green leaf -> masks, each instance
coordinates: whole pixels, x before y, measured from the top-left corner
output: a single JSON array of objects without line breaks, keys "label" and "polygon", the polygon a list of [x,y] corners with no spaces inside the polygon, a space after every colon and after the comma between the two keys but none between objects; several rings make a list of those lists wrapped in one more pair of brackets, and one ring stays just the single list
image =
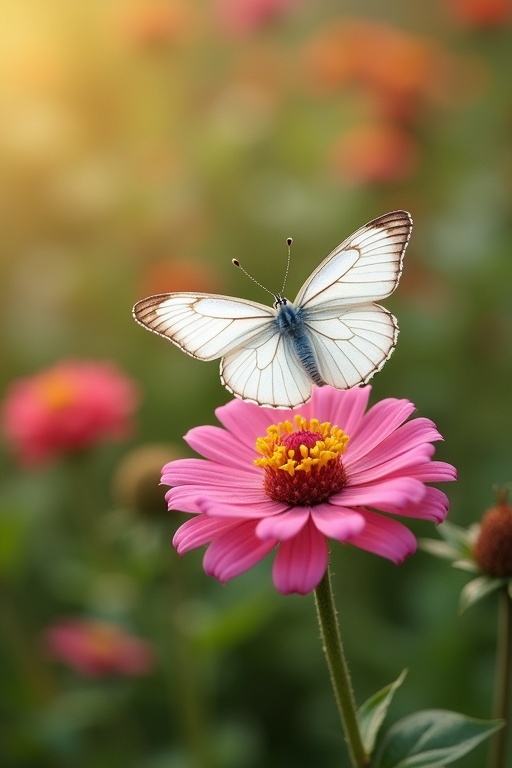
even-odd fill
[{"label": "green leaf", "polygon": [[444,710],[427,710],[405,717],[390,728],[382,743],[376,762],[372,763],[373,768],[443,768],[469,752],[503,725],[503,721],[484,721],[466,717],[457,713]]},{"label": "green leaf", "polygon": [[474,560],[472,553],[475,539],[478,533],[478,526],[472,526],[467,529],[457,526],[445,521],[438,529],[439,533],[443,540],[442,541],[430,539],[420,539],[419,544],[420,548],[435,556],[452,561],[453,566],[477,572],[478,567]]},{"label": "green leaf", "polygon": [[506,579],[499,579],[484,575],[476,578],[467,583],[461,592],[459,603],[459,613],[461,614],[469,607],[484,597],[499,589],[506,584]]},{"label": "green leaf", "polygon": [[377,736],[395,692],[402,683],[406,676],[408,670],[404,670],[398,678],[394,682],[377,692],[364,703],[358,710],[357,716],[362,739],[366,753],[370,755],[372,754]]}]

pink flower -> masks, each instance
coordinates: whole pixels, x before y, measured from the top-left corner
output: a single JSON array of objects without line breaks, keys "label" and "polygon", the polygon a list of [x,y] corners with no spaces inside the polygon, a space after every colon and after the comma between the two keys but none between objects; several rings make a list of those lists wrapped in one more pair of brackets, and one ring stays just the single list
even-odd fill
[{"label": "pink flower", "polygon": [[153,668],[154,656],[152,646],[147,642],[128,634],[119,626],[110,622],[87,620],[62,620],[46,630],[45,638],[48,649],[55,658],[63,662],[81,674],[92,677],[102,677],[114,675],[140,676],[145,674]]},{"label": "pink flower", "polygon": [[172,542],[180,554],[209,543],[204,560],[205,573],[225,582],[249,569],[276,548],[273,573],[274,583],[279,592],[306,594],[316,587],[326,571],[328,560],[328,538],[352,545],[399,563],[416,550],[416,538],[394,515],[441,522],[447,514],[448,500],[444,493],[424,483],[454,480],[457,472],[450,464],[431,460],[434,450],[430,442],[442,439],[434,424],[424,417],[406,421],[415,408],[409,401],[391,398],[380,401],[365,412],[371,388],[365,387],[342,391],[328,387],[314,388],[311,401],[295,410],[274,411],[235,399],[215,412],[223,427],[203,426],[190,430],[185,439],[204,459],[179,459],[164,466],[162,482],[173,487],[166,495],[169,509],[178,509],[196,515],[179,528]]},{"label": "pink flower", "polygon": [[69,453],[87,448],[103,440],[122,438],[129,434],[132,426],[132,416],[138,400],[137,386],[111,363],[105,362],[65,361],[32,376],[12,383],[4,399],[2,418],[4,435],[22,463],[26,465],[41,464],[61,453]]},{"label": "pink flower", "polygon": [[215,0],[214,11],[218,23],[226,33],[234,37],[243,37],[267,25],[284,14],[296,5],[297,0]]}]

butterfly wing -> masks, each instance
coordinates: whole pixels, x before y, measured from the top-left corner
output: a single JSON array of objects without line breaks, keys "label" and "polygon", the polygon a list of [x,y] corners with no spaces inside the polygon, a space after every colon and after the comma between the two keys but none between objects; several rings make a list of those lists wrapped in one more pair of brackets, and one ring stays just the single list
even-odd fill
[{"label": "butterfly wing", "polygon": [[305,315],[305,330],[314,352],[319,372],[325,382],[339,389],[347,389],[367,382],[384,364],[390,356],[395,346],[398,333],[397,321],[391,313],[377,304],[368,303],[361,305],[356,304],[343,309],[332,308]]},{"label": "butterfly wing", "polygon": [[207,361],[215,359],[238,347],[242,347],[252,339],[267,331],[277,332],[274,328],[276,314],[274,309],[254,302],[214,294],[181,292],[156,295],[139,301],[133,308],[134,318],[144,327],[166,338],[192,357]]},{"label": "butterfly wing", "polygon": [[298,308],[304,308],[309,311],[317,307],[325,309],[331,304],[336,306],[377,301],[389,296],[397,286],[402,270],[403,257],[412,229],[412,217],[405,211],[394,211],[367,223],[332,251],[306,281],[295,300],[294,305]]},{"label": "butterfly wing", "polygon": [[227,353],[221,362],[221,380],[225,387],[236,396],[262,406],[277,408],[292,408],[305,402],[311,397],[312,382],[301,365],[289,336],[281,334],[276,323],[275,327],[266,329],[239,348]]},{"label": "butterfly wing", "polygon": [[295,301],[295,305],[301,312],[305,325],[305,331],[314,351],[320,375],[325,382],[337,388],[345,389],[367,382],[384,364],[394,349],[398,333],[397,321],[391,313],[374,302],[391,294],[397,286],[402,270],[403,257],[412,229],[411,215],[404,211],[395,211],[378,218],[363,226],[336,248],[317,268],[303,286]]}]

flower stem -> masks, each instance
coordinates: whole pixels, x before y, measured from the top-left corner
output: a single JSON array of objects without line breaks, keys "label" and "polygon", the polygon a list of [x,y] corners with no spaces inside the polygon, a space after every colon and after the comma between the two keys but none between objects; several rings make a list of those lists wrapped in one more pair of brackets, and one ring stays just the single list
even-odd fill
[{"label": "flower stem", "polygon": [[510,700],[510,678],[512,671],[512,601],[508,592],[507,585],[500,592],[500,598],[498,628],[496,668],[493,714],[493,718],[505,720],[505,726],[496,732],[492,738],[488,764],[489,768],[506,768],[507,762],[508,715]]},{"label": "flower stem", "polygon": [[333,688],[349,751],[351,762],[354,768],[367,768],[369,764],[369,757],[365,752],[357,719],[356,706],[347,663],[345,658],[333,596],[329,568],[315,590],[315,600],[323,644]]}]

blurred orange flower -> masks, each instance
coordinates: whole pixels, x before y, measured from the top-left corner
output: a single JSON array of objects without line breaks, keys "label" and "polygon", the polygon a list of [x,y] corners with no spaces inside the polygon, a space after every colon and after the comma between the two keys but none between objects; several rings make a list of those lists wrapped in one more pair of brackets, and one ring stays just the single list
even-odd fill
[{"label": "blurred orange flower", "polygon": [[71,360],[59,363],[53,367],[39,372],[32,376],[12,382],[5,396],[2,406],[2,425],[5,438],[22,464],[29,466],[42,464],[60,454],[73,453],[90,447],[102,441],[123,438],[131,432],[133,415],[138,399],[137,385],[110,362],[88,362]]},{"label": "blurred orange flower", "polygon": [[384,183],[401,181],[410,176],[417,164],[418,156],[417,146],[412,136],[401,128],[391,124],[382,123],[355,128],[347,132],[337,140],[332,149],[330,159],[334,173],[343,180],[354,183]]},{"label": "blurred orange flower", "polygon": [[508,0],[446,0],[447,7],[454,19],[464,25],[472,27],[499,27],[504,25],[512,20],[512,3]]},{"label": "blurred orange flower", "polygon": [[186,41],[195,25],[195,15],[192,5],[182,0],[131,0],[123,3],[116,9],[115,24],[118,32],[124,40],[135,46],[142,47],[155,47],[178,43]]},{"label": "blurred orange flower", "polygon": [[416,108],[419,98],[436,97],[445,80],[444,74],[450,66],[449,57],[439,44],[428,39],[402,31],[388,24],[358,19],[337,20],[323,27],[311,41],[305,52],[305,63],[313,88],[325,92],[332,92],[345,85],[358,85],[364,87],[380,100],[383,111],[401,116]]},{"label": "blurred orange flower", "polygon": [[141,281],[140,294],[149,296],[154,294],[179,291],[195,291],[213,293],[221,292],[221,283],[211,266],[206,262],[195,259],[177,258],[153,262],[146,270]]},{"label": "blurred orange flower", "polygon": [[62,620],[47,629],[45,635],[46,644],[52,656],[65,663],[79,673],[91,677],[102,677],[114,675],[138,676],[148,673],[154,665],[154,654],[152,646],[147,642],[128,634],[119,626],[111,622],[88,620]]}]

